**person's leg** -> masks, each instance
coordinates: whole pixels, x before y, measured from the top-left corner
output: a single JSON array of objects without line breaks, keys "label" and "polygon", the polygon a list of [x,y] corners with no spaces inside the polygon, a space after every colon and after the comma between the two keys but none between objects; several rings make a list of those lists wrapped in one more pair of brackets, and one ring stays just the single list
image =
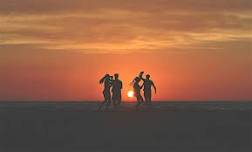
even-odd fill
[{"label": "person's leg", "polygon": [[112,99],[113,105],[116,105],[116,95],[114,91],[112,94]]},{"label": "person's leg", "polygon": [[149,90],[145,92],[147,104],[150,104],[151,102],[151,90],[150,92]]},{"label": "person's leg", "polygon": [[116,92],[114,98],[114,106],[117,106],[119,103],[119,97],[118,92]]},{"label": "person's leg", "polygon": [[141,103],[141,99],[139,95],[136,95],[137,100],[137,104],[136,107],[138,107]]},{"label": "person's leg", "polygon": [[104,101],[102,102],[103,104],[107,102],[108,96],[108,95],[106,90],[103,91]]},{"label": "person's leg", "polygon": [[152,104],[152,95],[150,91],[149,99],[149,103]]},{"label": "person's leg", "polygon": [[98,108],[98,110],[102,110],[101,109],[103,106],[107,101],[106,92],[104,91],[103,90],[104,100]]},{"label": "person's leg", "polygon": [[121,98],[122,100],[121,95],[121,90],[118,95],[118,105],[122,104],[121,103]]},{"label": "person's leg", "polygon": [[109,90],[107,100],[107,105],[108,107],[111,103],[111,94]]},{"label": "person's leg", "polygon": [[136,103],[141,104],[141,98],[139,94],[136,95],[137,101],[138,102]]},{"label": "person's leg", "polygon": [[104,101],[106,100],[106,91],[105,90],[103,91]]},{"label": "person's leg", "polygon": [[145,102],[147,105],[148,101],[148,97],[145,91],[144,94]]},{"label": "person's leg", "polygon": [[147,104],[151,104],[151,92],[147,92],[146,95]]},{"label": "person's leg", "polygon": [[143,98],[140,93],[136,96],[138,96],[138,99],[140,104],[144,102]]},{"label": "person's leg", "polygon": [[141,103],[145,103],[144,102],[143,98],[140,93],[140,99]]}]

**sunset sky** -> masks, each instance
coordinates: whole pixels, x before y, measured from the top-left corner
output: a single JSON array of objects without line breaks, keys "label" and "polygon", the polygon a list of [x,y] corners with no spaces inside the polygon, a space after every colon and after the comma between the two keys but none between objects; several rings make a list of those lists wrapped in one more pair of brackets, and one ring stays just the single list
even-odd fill
[{"label": "sunset sky", "polygon": [[129,84],[140,71],[146,71],[157,86],[157,94],[153,100],[173,101],[188,100],[200,101],[205,100],[252,100],[252,0],[246,0],[0,0],[0,101],[14,101],[18,100],[33,101],[67,101],[92,101],[103,100],[102,87],[98,82],[106,73],[119,73],[124,86],[122,92],[124,100],[135,101],[127,96],[127,92],[133,88]]}]

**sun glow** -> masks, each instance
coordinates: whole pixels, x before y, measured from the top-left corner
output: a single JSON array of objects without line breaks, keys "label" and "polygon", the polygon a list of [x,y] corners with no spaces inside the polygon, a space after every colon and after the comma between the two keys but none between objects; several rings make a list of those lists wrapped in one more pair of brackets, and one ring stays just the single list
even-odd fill
[{"label": "sun glow", "polygon": [[134,92],[132,91],[128,91],[128,96],[129,98],[133,98],[134,96]]}]

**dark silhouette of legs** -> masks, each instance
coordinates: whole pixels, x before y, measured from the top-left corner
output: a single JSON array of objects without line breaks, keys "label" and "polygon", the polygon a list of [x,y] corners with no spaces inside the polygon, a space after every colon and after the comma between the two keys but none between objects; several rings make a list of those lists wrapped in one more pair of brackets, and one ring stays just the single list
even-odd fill
[{"label": "dark silhouette of legs", "polygon": [[151,91],[145,91],[144,94],[146,104],[151,104],[151,97],[152,99]]},{"label": "dark silhouette of legs", "polygon": [[118,92],[117,100],[118,100],[117,104],[120,105],[121,103],[121,92]]},{"label": "dark silhouette of legs", "polygon": [[116,100],[116,94],[117,93],[113,92],[112,97],[113,105],[115,106],[117,101]]},{"label": "dark silhouette of legs", "polygon": [[136,95],[137,101],[137,108],[140,104],[144,103],[143,98],[141,95],[142,94],[138,94]]},{"label": "dark silhouette of legs", "polygon": [[103,91],[105,101],[107,104],[108,106],[111,102],[111,97],[110,90],[104,90],[104,93]]},{"label": "dark silhouette of legs", "polygon": [[104,99],[104,100],[101,104],[98,109],[100,110],[103,106],[105,103],[107,107],[108,106],[111,104],[111,97],[110,90],[105,90],[103,91]]},{"label": "dark silhouette of legs", "polygon": [[118,106],[116,105],[120,105],[121,101],[121,92],[119,89],[118,91],[114,91],[112,97],[113,105]]}]

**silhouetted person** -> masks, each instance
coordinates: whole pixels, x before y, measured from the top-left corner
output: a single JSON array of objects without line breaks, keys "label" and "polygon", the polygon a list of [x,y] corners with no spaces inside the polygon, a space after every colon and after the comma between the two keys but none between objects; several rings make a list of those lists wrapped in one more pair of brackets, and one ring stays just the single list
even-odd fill
[{"label": "silhouetted person", "polygon": [[142,76],[144,72],[141,72],[140,74],[140,78],[144,81],[143,85],[144,87],[143,91],[144,89],[144,95],[146,104],[151,104],[152,100],[151,102],[152,94],[151,86],[152,88],[152,85],[155,91],[156,94],[156,87],[152,80],[150,80],[150,75],[148,74],[147,73],[146,78],[145,80]]},{"label": "silhouetted person", "polygon": [[123,88],[122,82],[123,81],[119,80],[119,74],[115,73],[117,74],[114,74],[115,79],[112,81],[112,100],[114,105],[120,105],[121,101],[121,92],[122,86]]},{"label": "silhouetted person", "polygon": [[137,106],[138,106],[143,103],[143,99],[141,95],[141,92],[142,86],[139,85],[139,83],[141,80],[141,78],[137,77],[136,77],[133,82],[134,94],[137,99]]},{"label": "silhouetted person", "polygon": [[110,105],[111,103],[111,94],[110,90],[111,92],[112,81],[113,77],[112,77],[108,74],[107,74],[100,80],[100,84],[104,84],[104,88],[103,92],[104,98],[104,102],[102,102],[102,105],[98,108],[100,109],[103,105],[103,104],[107,103],[105,104]]}]

